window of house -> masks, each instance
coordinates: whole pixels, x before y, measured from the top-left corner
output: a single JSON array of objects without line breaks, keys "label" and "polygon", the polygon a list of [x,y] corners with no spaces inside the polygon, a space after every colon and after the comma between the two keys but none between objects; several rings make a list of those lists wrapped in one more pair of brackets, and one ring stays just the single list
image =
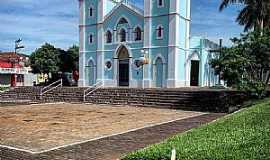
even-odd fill
[{"label": "window of house", "polygon": [[125,42],[126,40],[126,33],[125,29],[121,29],[119,34],[120,42]]},{"label": "window of house", "polygon": [[89,37],[89,44],[92,44],[94,40],[93,38],[93,34],[90,34]]},{"label": "window of house", "polygon": [[142,40],[142,32],[140,28],[141,27],[137,27],[134,32],[135,37],[135,41],[139,41]]},{"label": "window of house", "polygon": [[17,75],[17,80],[15,80],[19,83],[23,83],[24,81],[24,75]]},{"label": "window of house", "polygon": [[164,0],[157,0],[158,2],[158,7],[164,7]]},{"label": "window of house", "polygon": [[156,30],[157,36],[156,34],[157,38],[158,39],[162,39],[163,37],[164,32],[163,34],[164,30],[163,26],[159,25]]},{"label": "window of house", "polygon": [[111,31],[107,31],[106,34],[106,43],[112,43],[112,35]]}]

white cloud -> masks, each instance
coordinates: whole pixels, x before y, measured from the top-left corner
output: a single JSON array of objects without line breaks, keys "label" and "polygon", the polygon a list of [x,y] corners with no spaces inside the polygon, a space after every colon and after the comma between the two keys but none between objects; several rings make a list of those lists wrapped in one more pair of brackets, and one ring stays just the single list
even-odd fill
[{"label": "white cloud", "polygon": [[[4,50],[9,51],[14,49],[14,40],[20,37],[23,38],[23,42],[26,47],[24,51],[30,54],[33,51],[43,43],[48,42],[53,44],[58,47],[67,48],[73,44],[78,42],[78,0],[0,0],[0,23],[1,21],[0,30],[1,30],[0,35],[0,50]],[[242,29],[234,21],[235,17],[237,13],[237,9],[230,9],[226,10],[222,13],[218,12],[218,4],[221,3],[214,0],[194,0],[192,8],[192,35],[203,35],[211,38],[213,41],[223,37],[225,44],[229,44],[229,38],[237,36]]]},{"label": "white cloud", "polygon": [[72,4],[70,0],[48,0],[44,1],[30,0],[14,0],[4,1],[0,0],[0,12],[1,22],[0,29],[3,33],[0,33],[0,40],[2,43],[0,47],[0,50],[6,50],[8,51],[13,50],[14,46],[13,42],[17,38],[21,37],[26,48],[24,52],[30,53],[42,44],[46,42],[52,43],[58,47],[67,48],[72,45],[78,43],[78,11],[77,1],[72,1]]}]

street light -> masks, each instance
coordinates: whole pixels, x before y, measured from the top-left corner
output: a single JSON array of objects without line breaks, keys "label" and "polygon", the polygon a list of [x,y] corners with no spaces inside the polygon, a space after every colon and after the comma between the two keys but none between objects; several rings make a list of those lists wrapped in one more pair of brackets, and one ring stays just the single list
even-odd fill
[{"label": "street light", "polygon": [[148,64],[148,59],[145,57],[147,56],[149,52],[147,50],[143,49],[141,51],[142,54],[140,58],[140,64],[142,67],[142,82],[143,90],[145,88],[144,85],[144,65]]}]

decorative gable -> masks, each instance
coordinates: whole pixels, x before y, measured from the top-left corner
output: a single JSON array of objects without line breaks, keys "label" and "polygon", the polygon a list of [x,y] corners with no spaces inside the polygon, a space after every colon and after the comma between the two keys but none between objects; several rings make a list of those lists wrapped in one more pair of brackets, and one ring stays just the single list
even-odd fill
[{"label": "decorative gable", "polygon": [[132,12],[133,12],[138,15],[141,16],[143,16],[144,12],[144,11],[132,3],[131,3],[127,0],[111,0],[116,3],[118,4],[114,7],[113,8],[109,13],[105,15],[104,20],[105,20],[109,17],[117,10],[121,7],[124,7]]}]

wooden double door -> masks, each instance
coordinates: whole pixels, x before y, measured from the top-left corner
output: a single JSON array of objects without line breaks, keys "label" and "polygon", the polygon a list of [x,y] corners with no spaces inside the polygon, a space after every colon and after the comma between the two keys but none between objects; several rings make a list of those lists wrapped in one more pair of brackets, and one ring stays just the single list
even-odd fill
[{"label": "wooden double door", "polygon": [[119,86],[129,86],[129,66],[130,68],[129,63],[129,59],[125,59],[123,60],[119,60],[119,75],[118,73],[119,77],[118,78]]}]

